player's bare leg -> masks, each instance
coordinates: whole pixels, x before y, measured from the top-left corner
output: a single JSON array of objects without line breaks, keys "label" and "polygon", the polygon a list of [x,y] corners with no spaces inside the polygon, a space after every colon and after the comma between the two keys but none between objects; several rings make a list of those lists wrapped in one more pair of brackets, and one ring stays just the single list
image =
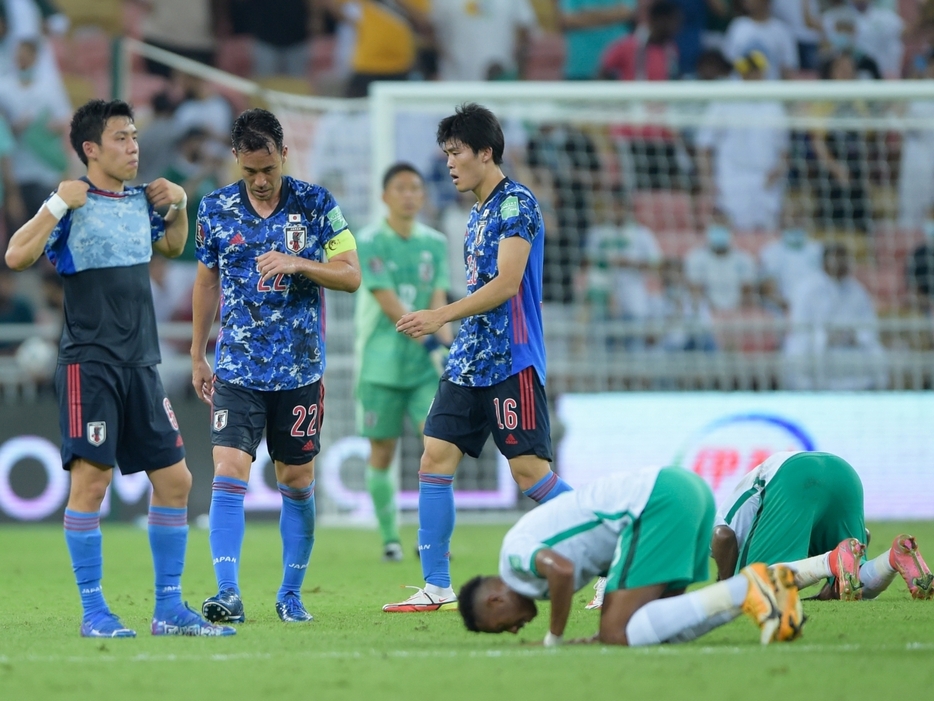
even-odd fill
[{"label": "player's bare leg", "polygon": [[450,540],[454,529],[455,515],[453,492],[453,478],[458,464],[463,454],[455,444],[425,435],[419,474],[419,530],[418,535],[420,558],[425,584],[424,588],[416,588],[416,593],[405,601],[384,606],[383,611],[401,613],[456,609],[457,598],[451,586],[450,569]]},{"label": "player's bare leg", "polygon": [[316,513],[314,493],[315,479],[314,464],[313,460],[301,465],[289,465],[277,460],[275,465],[278,487],[282,497],[282,507],[280,517],[280,531],[283,549],[283,579],[277,596],[276,611],[283,622],[306,622],[314,619],[305,608],[301,598],[301,589],[308,566],[314,543]]}]

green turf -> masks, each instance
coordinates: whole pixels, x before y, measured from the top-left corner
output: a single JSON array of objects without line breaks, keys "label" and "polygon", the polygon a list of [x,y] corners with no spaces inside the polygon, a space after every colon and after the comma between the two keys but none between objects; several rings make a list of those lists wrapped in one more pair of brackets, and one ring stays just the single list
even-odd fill
[{"label": "green turf", "polygon": [[[592,646],[548,650],[532,645],[546,633],[547,609],[519,635],[481,636],[464,631],[457,613],[382,614],[380,605],[408,595],[399,585],[421,583],[420,570],[412,552],[414,529],[403,529],[407,560],[400,564],[381,564],[376,534],[360,530],[320,528],[303,598],[317,620],[312,624],[286,626],[277,620],[273,604],[279,578],[279,541],[276,526],[250,523],[241,568],[247,620],[233,639],[154,639],[147,633],[152,601],[149,551],[145,532],[131,527],[105,525],[105,593],[112,608],[141,634],[136,640],[82,640],[78,635],[80,610],[60,527],[0,527],[0,699],[12,701],[146,699],[400,699],[418,701],[466,699],[701,699],[783,699],[921,698],[929,696],[934,683],[934,602],[911,601],[900,578],[878,601],[849,604],[806,602],[808,621],[802,641],[760,648],[755,627],[744,617],[691,644],[637,649],[614,649]],[[476,574],[494,572],[503,526],[462,526],[455,532],[453,572],[457,584]],[[183,588],[195,605],[215,591],[206,532],[193,529]],[[870,555],[879,553],[898,531],[910,529],[934,560],[934,523],[874,524]],[[568,635],[586,635],[595,631],[598,613],[582,610],[591,591],[578,593]]]}]

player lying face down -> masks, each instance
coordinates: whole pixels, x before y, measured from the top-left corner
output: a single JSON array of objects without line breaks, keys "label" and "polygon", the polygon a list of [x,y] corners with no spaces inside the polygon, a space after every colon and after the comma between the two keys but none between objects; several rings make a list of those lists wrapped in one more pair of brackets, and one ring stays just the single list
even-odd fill
[{"label": "player lying face down", "polygon": [[551,646],[562,643],[573,595],[600,574],[608,577],[598,633],[590,639],[575,641],[634,646],[689,641],[745,613],[760,627],[760,642],[787,641],[799,637],[804,620],[792,570],[782,566],[771,568],[756,562],[725,581],[684,594],[688,584],[707,581],[708,539],[714,516],[713,494],[701,477],[682,469],[670,467],[639,470],[604,478],[556,498],[523,516],[503,539],[498,576],[476,577],[461,587],[458,606],[468,630],[491,633],[517,632],[537,616],[536,600],[551,600],[550,622],[544,645]]}]

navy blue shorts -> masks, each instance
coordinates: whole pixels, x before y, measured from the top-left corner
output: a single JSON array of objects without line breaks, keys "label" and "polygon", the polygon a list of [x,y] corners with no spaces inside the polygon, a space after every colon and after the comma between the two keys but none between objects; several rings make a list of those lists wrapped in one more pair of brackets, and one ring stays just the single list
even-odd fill
[{"label": "navy blue shorts", "polygon": [[93,362],[57,366],[55,376],[55,386],[59,402],[62,443],[61,451],[63,466],[68,469],[73,459],[79,458],[111,467],[117,465],[123,474],[155,470],[176,464],[185,457],[183,442],[175,415],[155,366],[139,367],[125,367]]},{"label": "navy blue shorts", "polygon": [[324,387],[320,381],[296,389],[275,391],[261,391],[242,387],[214,378],[212,426],[212,445],[230,447],[249,453],[255,461],[257,448],[265,430],[268,451],[273,460],[289,465],[303,465],[313,460],[320,450],[320,435],[324,412]]},{"label": "navy blue shorts", "polygon": [[465,387],[442,379],[428,415],[424,429],[424,435],[452,443],[464,453],[474,458],[478,457],[491,432],[499,451],[508,459],[525,455],[535,455],[549,461],[553,459],[548,409],[545,391],[534,369],[529,367],[495,385],[484,387]]}]

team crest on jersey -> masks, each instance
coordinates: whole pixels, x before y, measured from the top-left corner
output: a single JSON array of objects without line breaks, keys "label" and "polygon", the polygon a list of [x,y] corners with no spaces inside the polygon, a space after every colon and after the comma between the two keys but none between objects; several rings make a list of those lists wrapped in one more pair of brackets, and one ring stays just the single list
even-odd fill
[{"label": "team crest on jersey", "polygon": [[104,443],[106,439],[106,422],[103,421],[87,422],[87,439],[89,443],[96,447]]},{"label": "team crest on jersey", "polygon": [[371,271],[375,274],[379,274],[384,270],[384,265],[382,259],[378,257],[372,257],[369,262],[369,267]]},{"label": "team crest on jersey", "polygon": [[294,254],[299,253],[306,248],[307,242],[307,228],[300,224],[296,224],[290,223],[293,216],[297,217],[300,215],[289,215],[290,224],[285,227],[285,242],[287,250]]},{"label": "team crest on jersey", "polygon": [[222,410],[216,410],[213,415],[213,427],[214,431],[221,431],[227,426],[228,420],[228,410],[224,409]]}]

